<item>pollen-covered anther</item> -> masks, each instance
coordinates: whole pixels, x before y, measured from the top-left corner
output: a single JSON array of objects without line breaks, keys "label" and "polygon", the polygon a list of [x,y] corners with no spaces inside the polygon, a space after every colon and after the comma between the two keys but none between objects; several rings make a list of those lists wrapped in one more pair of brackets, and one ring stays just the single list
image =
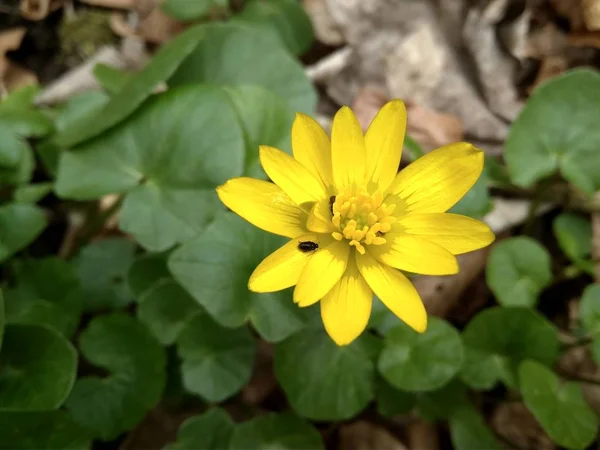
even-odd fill
[{"label": "pollen-covered anther", "polygon": [[336,196],[331,208],[333,215],[331,220],[335,230],[332,234],[333,238],[339,241],[345,239],[349,241],[349,245],[354,246],[360,254],[365,254],[365,245],[383,245],[386,241],[384,235],[391,230],[392,225],[396,220],[392,215],[396,205],[387,205],[383,203],[383,195],[379,190],[370,195],[364,189],[348,188]]}]

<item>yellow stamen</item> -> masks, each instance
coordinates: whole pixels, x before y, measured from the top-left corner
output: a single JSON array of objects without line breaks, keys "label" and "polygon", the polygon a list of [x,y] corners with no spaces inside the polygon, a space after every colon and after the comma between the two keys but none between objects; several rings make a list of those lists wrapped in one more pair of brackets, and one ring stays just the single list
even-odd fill
[{"label": "yellow stamen", "polygon": [[391,215],[395,208],[395,204],[384,204],[382,191],[377,191],[370,195],[365,189],[350,186],[335,197],[332,206],[333,215],[332,222],[335,229],[332,233],[332,237],[339,241],[345,239],[349,241],[349,245],[354,246],[359,253],[364,254],[366,245],[383,245],[386,241],[384,235],[391,230],[392,224],[397,220]]}]

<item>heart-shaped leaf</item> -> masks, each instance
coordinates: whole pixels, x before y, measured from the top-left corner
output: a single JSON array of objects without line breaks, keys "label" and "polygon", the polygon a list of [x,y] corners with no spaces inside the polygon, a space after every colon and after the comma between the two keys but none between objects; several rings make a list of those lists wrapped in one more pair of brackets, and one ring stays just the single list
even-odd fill
[{"label": "heart-shaped leaf", "polygon": [[406,325],[402,324],[390,330],[386,337],[384,348],[379,358],[378,369],[386,381],[398,389],[411,392],[418,392],[436,390],[452,379],[461,367],[463,359],[463,346],[458,332],[448,323],[438,318],[431,317],[426,332],[422,334],[415,332]]},{"label": "heart-shaped leaf", "polygon": [[191,417],[186,420],[180,427],[177,434],[177,441],[168,445],[165,450],[185,450],[192,449],[215,450],[220,450],[229,448],[229,444],[234,428],[234,423],[226,411],[218,407],[210,409],[201,415]]},{"label": "heart-shaped leaf", "polygon": [[32,241],[38,237],[45,227],[47,222],[44,214],[42,210],[33,205],[21,204],[7,204],[0,207],[0,261],[4,261],[18,251],[29,245]]}]

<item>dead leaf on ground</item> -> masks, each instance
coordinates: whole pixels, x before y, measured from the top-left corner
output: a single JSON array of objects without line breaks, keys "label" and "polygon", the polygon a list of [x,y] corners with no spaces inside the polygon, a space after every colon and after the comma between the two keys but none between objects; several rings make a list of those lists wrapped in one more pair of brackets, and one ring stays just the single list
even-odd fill
[{"label": "dead leaf on ground", "polygon": [[244,402],[249,405],[259,405],[277,388],[277,382],[274,375],[273,362],[274,349],[273,345],[261,340],[259,343],[258,355],[253,374],[250,382],[245,387],[242,392],[242,398]]},{"label": "dead leaf on ground", "polygon": [[600,30],[600,0],[582,0],[582,9],[583,19],[587,29],[590,30]]},{"label": "dead leaf on ground", "polygon": [[564,72],[568,69],[568,61],[562,56],[551,56],[543,59],[542,61],[535,80],[528,89],[528,93],[530,94],[542,83]]},{"label": "dead leaf on ground", "polygon": [[568,19],[572,31],[577,31],[585,29],[585,24],[583,15],[582,0],[550,0],[550,3],[554,10],[558,15]]},{"label": "dead leaf on ground", "polygon": [[523,56],[527,58],[541,59],[545,57],[554,56],[563,56],[565,53],[569,44],[569,39],[565,33],[557,28],[554,23],[548,23],[540,27],[533,29],[529,35],[526,43]]},{"label": "dead leaf on ground", "polygon": [[22,27],[18,27],[0,32],[0,79],[2,79],[11,62],[6,59],[6,53],[11,50],[15,50],[19,48],[26,32],[26,28]]},{"label": "dead leaf on ground", "polygon": [[142,19],[138,26],[132,26],[122,12],[114,12],[111,16],[110,22],[111,28],[116,35],[123,37],[137,36],[148,42],[155,44],[161,44],[167,42],[186,29],[188,26],[180,22],[163,12],[161,8],[157,7],[152,10],[149,14]]},{"label": "dead leaf on ground", "polygon": [[113,9],[134,9],[136,5],[137,1],[135,0],[78,0],[81,2],[89,5]]},{"label": "dead leaf on ground", "polygon": [[339,429],[339,441],[338,449],[341,450],[407,450],[407,447],[388,431],[383,427],[364,421],[359,421],[345,425],[342,425]]},{"label": "dead leaf on ground", "polygon": [[448,144],[461,141],[464,135],[462,121],[455,116],[448,114],[443,114],[410,101],[406,102],[407,110],[407,134],[423,147],[426,152]]},{"label": "dead leaf on ground", "polygon": [[5,54],[9,51],[18,49],[25,35],[26,31],[25,27],[20,27],[0,32],[0,84],[2,93],[7,92],[32,84],[36,84],[38,81],[36,75],[31,71],[7,59]]},{"label": "dead leaf on ground", "polygon": [[36,21],[41,20],[48,16],[49,13],[54,11],[63,6],[64,0],[21,0],[20,7],[20,12],[25,19]]},{"label": "dead leaf on ground", "polygon": [[341,45],[344,43],[344,38],[333,19],[326,0],[303,0],[303,5],[305,10],[309,16],[313,25],[315,37],[320,41],[326,44],[334,46]]},{"label": "dead leaf on ground", "polygon": [[492,416],[491,424],[496,433],[510,442],[515,444],[517,448],[532,450],[555,450],[556,448],[552,441],[546,434],[529,410],[522,403],[514,402],[501,404],[497,407]]},{"label": "dead leaf on ground", "polygon": [[409,443],[410,448],[416,450],[438,450],[440,446],[438,430],[435,424],[418,419],[410,423],[407,430]]},{"label": "dead leaf on ground", "polygon": [[352,103],[352,108],[364,132],[367,130],[369,125],[374,118],[381,107],[389,100],[385,92],[377,87],[368,85],[360,90]]}]

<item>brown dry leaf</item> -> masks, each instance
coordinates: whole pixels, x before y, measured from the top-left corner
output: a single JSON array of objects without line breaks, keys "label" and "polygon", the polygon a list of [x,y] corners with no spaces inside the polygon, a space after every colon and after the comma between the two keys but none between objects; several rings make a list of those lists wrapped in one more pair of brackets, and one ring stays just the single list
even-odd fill
[{"label": "brown dry leaf", "polygon": [[517,448],[532,450],[555,450],[556,447],[548,437],[534,417],[522,403],[513,402],[501,404],[497,407],[492,416],[491,423],[493,429],[502,437],[515,444]]},{"label": "brown dry leaf", "polygon": [[461,141],[464,135],[463,125],[460,119],[455,116],[447,114],[443,114],[428,108],[409,101],[406,103],[407,111],[407,134],[423,147],[426,152],[450,143]]},{"label": "brown dry leaf", "polygon": [[535,80],[532,84],[528,89],[528,93],[531,94],[539,84],[566,71],[568,68],[568,61],[562,56],[551,56],[543,59]]},{"label": "brown dry leaf", "polygon": [[363,131],[366,131],[369,125],[374,118],[381,107],[389,100],[385,92],[374,86],[367,85],[360,90],[357,95],[352,104],[352,109],[357,117]]},{"label": "brown dry leaf", "polygon": [[344,43],[344,38],[334,21],[328,8],[326,0],[303,0],[303,6],[310,18],[313,25],[315,37],[320,41],[326,44],[334,46],[341,45]]},{"label": "brown dry leaf", "polygon": [[7,60],[5,55],[9,51],[18,49],[26,32],[26,28],[22,27],[18,27],[0,32],[0,80],[3,78],[6,71],[11,64],[11,62]]},{"label": "brown dry leaf", "polygon": [[523,54],[524,57],[539,59],[550,56],[560,56],[564,55],[570,42],[566,34],[557,28],[555,24],[548,23],[543,26],[532,30],[528,37]]},{"label": "brown dry leaf", "polygon": [[583,30],[585,26],[583,15],[582,0],[550,0],[550,3],[554,10],[557,14],[568,19],[572,30],[575,31]]},{"label": "brown dry leaf", "polygon": [[408,437],[410,448],[416,450],[436,450],[440,448],[440,445],[437,427],[434,423],[427,422],[422,420],[415,420],[408,425]]},{"label": "brown dry leaf", "polygon": [[587,47],[600,48],[600,31],[590,31],[592,32],[587,32],[571,33],[568,37],[568,42],[570,46],[577,47]]},{"label": "brown dry leaf", "polygon": [[360,421],[341,426],[339,430],[339,441],[338,449],[341,450],[407,450],[406,446],[400,442],[397,438],[384,428],[366,421]]},{"label": "brown dry leaf", "polygon": [[244,402],[249,405],[258,405],[276,389],[277,383],[274,372],[273,365],[274,345],[261,340],[259,343],[257,360],[252,377],[250,381],[243,390],[241,395]]},{"label": "brown dry leaf", "polygon": [[132,27],[125,17],[124,13],[114,12],[111,16],[110,22],[111,28],[116,35],[123,37],[137,36],[148,42],[155,44],[161,44],[168,41],[187,28],[187,25],[180,22],[163,12],[161,8],[156,7],[148,15],[139,17],[144,17],[136,28]]},{"label": "brown dry leaf", "polygon": [[23,17],[27,19],[36,21],[44,19],[50,12],[54,11],[62,6],[65,0],[21,0],[20,7],[20,11]]},{"label": "brown dry leaf", "polygon": [[3,81],[5,89],[9,92],[22,88],[26,86],[39,84],[38,78],[34,72],[15,63],[10,63],[6,71],[5,70]]},{"label": "brown dry leaf", "polygon": [[136,0],[78,0],[81,2],[93,6],[103,7],[113,9],[133,9],[136,5]]},{"label": "brown dry leaf", "polygon": [[600,0],[582,0],[582,9],[583,19],[588,30],[600,30]]}]

